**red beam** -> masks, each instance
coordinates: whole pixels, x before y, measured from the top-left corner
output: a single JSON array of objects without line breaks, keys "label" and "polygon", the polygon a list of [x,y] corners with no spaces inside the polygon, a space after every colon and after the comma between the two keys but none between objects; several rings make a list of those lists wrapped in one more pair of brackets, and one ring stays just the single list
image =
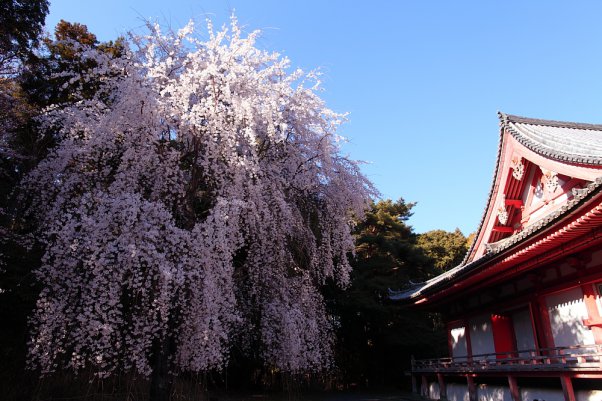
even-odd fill
[{"label": "red beam", "polygon": [[505,199],[505,205],[510,206],[512,206],[516,208],[519,208],[523,206],[523,204],[522,200],[518,199]]}]

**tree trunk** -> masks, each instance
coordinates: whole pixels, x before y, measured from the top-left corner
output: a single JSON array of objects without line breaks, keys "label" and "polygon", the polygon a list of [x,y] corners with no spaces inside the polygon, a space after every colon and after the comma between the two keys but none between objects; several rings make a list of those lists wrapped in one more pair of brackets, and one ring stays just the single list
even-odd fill
[{"label": "tree trunk", "polygon": [[156,347],[156,351],[154,354],[153,369],[151,377],[149,396],[149,401],[169,401],[171,396],[173,381],[173,377],[170,372],[169,360],[172,348],[168,334],[166,338],[157,341]]}]

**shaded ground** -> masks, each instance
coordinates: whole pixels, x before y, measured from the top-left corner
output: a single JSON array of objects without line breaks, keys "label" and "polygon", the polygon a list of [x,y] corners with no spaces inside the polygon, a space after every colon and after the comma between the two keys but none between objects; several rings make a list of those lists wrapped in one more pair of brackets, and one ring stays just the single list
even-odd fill
[{"label": "shaded ground", "polygon": [[418,396],[407,392],[395,391],[386,392],[328,392],[310,393],[294,394],[290,395],[284,394],[273,395],[255,394],[240,394],[214,395],[209,398],[209,401],[418,401],[422,399]]}]

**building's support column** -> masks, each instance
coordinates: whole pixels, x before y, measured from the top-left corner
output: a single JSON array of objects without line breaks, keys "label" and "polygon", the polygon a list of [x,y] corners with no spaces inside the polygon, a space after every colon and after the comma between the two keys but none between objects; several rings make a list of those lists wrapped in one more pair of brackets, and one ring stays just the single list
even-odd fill
[{"label": "building's support column", "polygon": [[535,309],[533,316],[536,320],[537,332],[538,343],[540,348],[554,348],[554,340],[552,330],[552,326],[549,315],[548,309],[546,303],[545,297],[538,297],[538,299],[532,303]]},{"label": "building's support column", "polygon": [[546,344],[541,340],[544,340],[544,336],[542,334],[541,320],[539,317],[539,308],[538,304],[536,300],[529,302],[529,309],[530,315],[535,344],[536,349],[539,351],[540,348],[545,348]]},{"label": "building's support column", "polygon": [[467,384],[469,396],[469,401],[477,401],[477,390],[475,382],[473,377],[471,376],[467,376]]},{"label": "building's support column", "polygon": [[439,387],[440,396],[439,400],[447,400],[447,392],[445,379],[443,375],[444,374],[438,373],[437,376]]},{"label": "building's support column", "polygon": [[520,390],[518,386],[516,377],[512,376],[508,376],[508,379],[509,387],[512,398],[513,401],[521,401],[521,399]]},{"label": "building's support column", "polygon": [[412,393],[414,394],[418,394],[417,381],[416,375],[414,374],[415,368],[415,359],[414,355],[411,355],[411,374],[410,372],[412,387]]},{"label": "building's support column", "polygon": [[449,354],[452,358],[454,354],[453,351],[453,340],[452,335],[451,333],[454,326],[449,322],[447,322],[446,325],[447,340],[448,348],[448,356]]},{"label": "building's support column", "polygon": [[472,346],[470,332],[470,322],[467,318],[464,321],[465,332],[465,336],[467,348],[467,361],[470,365],[472,362]]},{"label": "building's support column", "polygon": [[513,354],[516,350],[516,343],[514,337],[514,329],[511,317],[507,315],[496,314],[492,314],[491,319],[492,333],[494,342],[495,352],[502,355],[496,355],[496,359],[510,358],[514,356]]},{"label": "building's support column", "polygon": [[565,401],[576,401],[576,399],[573,386],[572,381],[570,377],[566,375],[562,375],[560,378]]},{"label": "building's support column", "polygon": [[421,378],[421,395],[425,397],[429,398],[428,389],[428,382],[427,377],[426,375],[422,375]]},{"label": "building's support column", "polygon": [[602,327],[599,326],[602,322],[602,318],[600,315],[596,299],[598,294],[595,292],[593,284],[581,285],[584,296],[584,302],[587,309],[588,315],[590,317],[583,322],[589,327],[592,332],[596,344],[602,344]]}]

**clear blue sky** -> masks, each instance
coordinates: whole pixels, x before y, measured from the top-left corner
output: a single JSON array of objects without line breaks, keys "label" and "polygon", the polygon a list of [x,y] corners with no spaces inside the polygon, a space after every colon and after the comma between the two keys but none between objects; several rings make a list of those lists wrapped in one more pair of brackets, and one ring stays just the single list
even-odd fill
[{"label": "clear blue sky", "polygon": [[343,148],[352,158],[368,161],[364,171],[386,198],[418,202],[410,222],[417,232],[439,229],[452,230],[458,227],[466,234],[475,230],[480,221],[490,188],[499,137],[497,111],[537,118],[602,123],[602,1],[454,1],[248,0],[173,0],[169,1],[141,0],[52,0],[46,27],[50,32],[60,19],[86,24],[101,40],[113,39],[128,30],[141,28],[143,18],[154,18],[177,29],[193,17],[200,25],[208,15],[217,26],[226,21],[232,9],[247,30],[262,29],[260,46],[288,55],[295,67],[307,69],[320,67],[324,73],[325,98],[330,107],[339,112],[350,112],[350,120],[340,132],[351,141]]}]

